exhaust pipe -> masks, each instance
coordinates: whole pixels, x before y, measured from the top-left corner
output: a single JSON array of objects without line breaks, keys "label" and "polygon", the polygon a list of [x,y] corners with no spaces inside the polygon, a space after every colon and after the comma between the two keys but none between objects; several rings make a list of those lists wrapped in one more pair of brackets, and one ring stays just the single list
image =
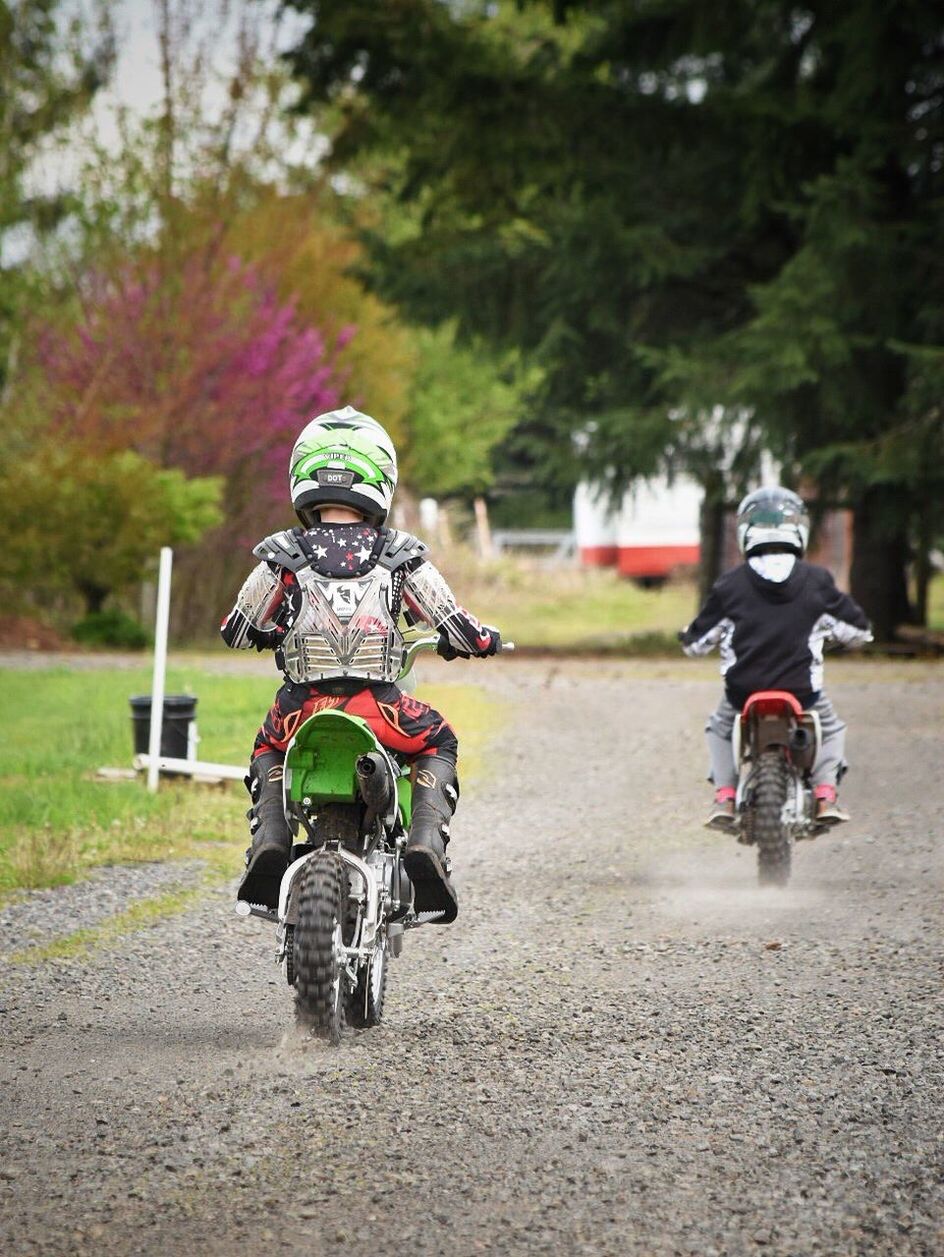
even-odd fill
[{"label": "exhaust pipe", "polygon": [[360,794],[372,815],[385,815],[392,801],[393,793],[393,784],[383,758],[377,751],[360,755],[356,762],[355,768]]},{"label": "exhaust pipe", "polygon": [[812,745],[812,738],[809,731],[803,727],[796,727],[791,734],[789,743],[791,751],[795,753],[803,753],[809,750]]}]

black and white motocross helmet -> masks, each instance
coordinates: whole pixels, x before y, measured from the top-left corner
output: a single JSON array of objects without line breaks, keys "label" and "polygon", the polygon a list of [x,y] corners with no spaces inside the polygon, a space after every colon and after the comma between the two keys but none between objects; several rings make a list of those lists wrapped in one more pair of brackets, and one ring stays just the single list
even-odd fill
[{"label": "black and white motocross helmet", "polygon": [[737,538],[740,551],[746,558],[765,548],[791,551],[801,558],[805,552],[809,541],[810,523],[808,511],[803,501],[796,493],[779,486],[758,489],[745,497],[739,505],[737,515]]}]

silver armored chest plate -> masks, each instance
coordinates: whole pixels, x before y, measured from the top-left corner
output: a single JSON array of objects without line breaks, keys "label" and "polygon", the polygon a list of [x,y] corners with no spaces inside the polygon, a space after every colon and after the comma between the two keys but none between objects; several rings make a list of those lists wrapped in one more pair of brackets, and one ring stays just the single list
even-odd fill
[{"label": "silver armored chest plate", "polygon": [[302,606],[296,622],[286,635],[282,645],[285,672],[295,682],[307,682],[342,677],[355,677],[375,681],[394,681],[400,673],[404,644],[394,614],[394,577],[387,569],[378,566],[362,577],[343,579],[323,578],[308,569],[296,572],[302,595]]}]

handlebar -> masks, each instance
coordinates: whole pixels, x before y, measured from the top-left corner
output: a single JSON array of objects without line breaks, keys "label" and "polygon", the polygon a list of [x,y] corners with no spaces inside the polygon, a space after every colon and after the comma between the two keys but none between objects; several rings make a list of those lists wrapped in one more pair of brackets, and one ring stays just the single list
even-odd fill
[{"label": "handlebar", "polygon": [[405,646],[400,674],[401,677],[410,672],[418,655],[430,650],[435,651],[438,645],[439,640],[438,636],[426,636],[407,641]]},{"label": "handlebar", "polygon": [[[415,638],[406,638],[402,665],[400,673],[401,677],[410,672],[418,655],[427,651],[437,651],[440,639],[438,634],[434,636],[426,635]],[[514,641],[503,642],[498,653],[514,652],[516,648]]]}]

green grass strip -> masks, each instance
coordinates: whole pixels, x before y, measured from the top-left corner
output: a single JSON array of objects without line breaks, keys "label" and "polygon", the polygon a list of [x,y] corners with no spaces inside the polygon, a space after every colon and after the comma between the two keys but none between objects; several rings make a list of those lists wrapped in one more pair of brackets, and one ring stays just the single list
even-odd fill
[{"label": "green grass strip", "polygon": [[55,960],[78,958],[92,951],[116,946],[128,935],[158,922],[181,914],[202,898],[208,888],[221,880],[217,875],[207,874],[198,886],[179,889],[141,900],[94,926],[86,927],[47,943],[20,949],[6,957],[6,963],[33,966]]},{"label": "green grass strip", "polygon": [[[187,781],[163,782],[157,794],[148,794],[142,780],[105,782],[94,779],[97,766],[130,764],[132,731],[127,697],[150,687],[148,674],[110,669],[73,673],[60,669],[31,672],[0,669],[0,695],[6,712],[9,747],[0,778],[0,900],[19,891],[76,882],[101,865],[200,858],[211,867],[236,875],[246,843],[246,793],[235,782],[216,788]],[[194,668],[175,666],[168,674],[168,691],[199,694],[200,757],[235,764],[248,763],[253,736],[278,684],[278,677],[209,676]],[[465,681],[476,674],[470,669],[428,694],[422,686],[419,696],[434,703],[457,729],[462,747],[460,769],[465,784],[482,774],[490,732],[503,720],[502,704]]]}]

